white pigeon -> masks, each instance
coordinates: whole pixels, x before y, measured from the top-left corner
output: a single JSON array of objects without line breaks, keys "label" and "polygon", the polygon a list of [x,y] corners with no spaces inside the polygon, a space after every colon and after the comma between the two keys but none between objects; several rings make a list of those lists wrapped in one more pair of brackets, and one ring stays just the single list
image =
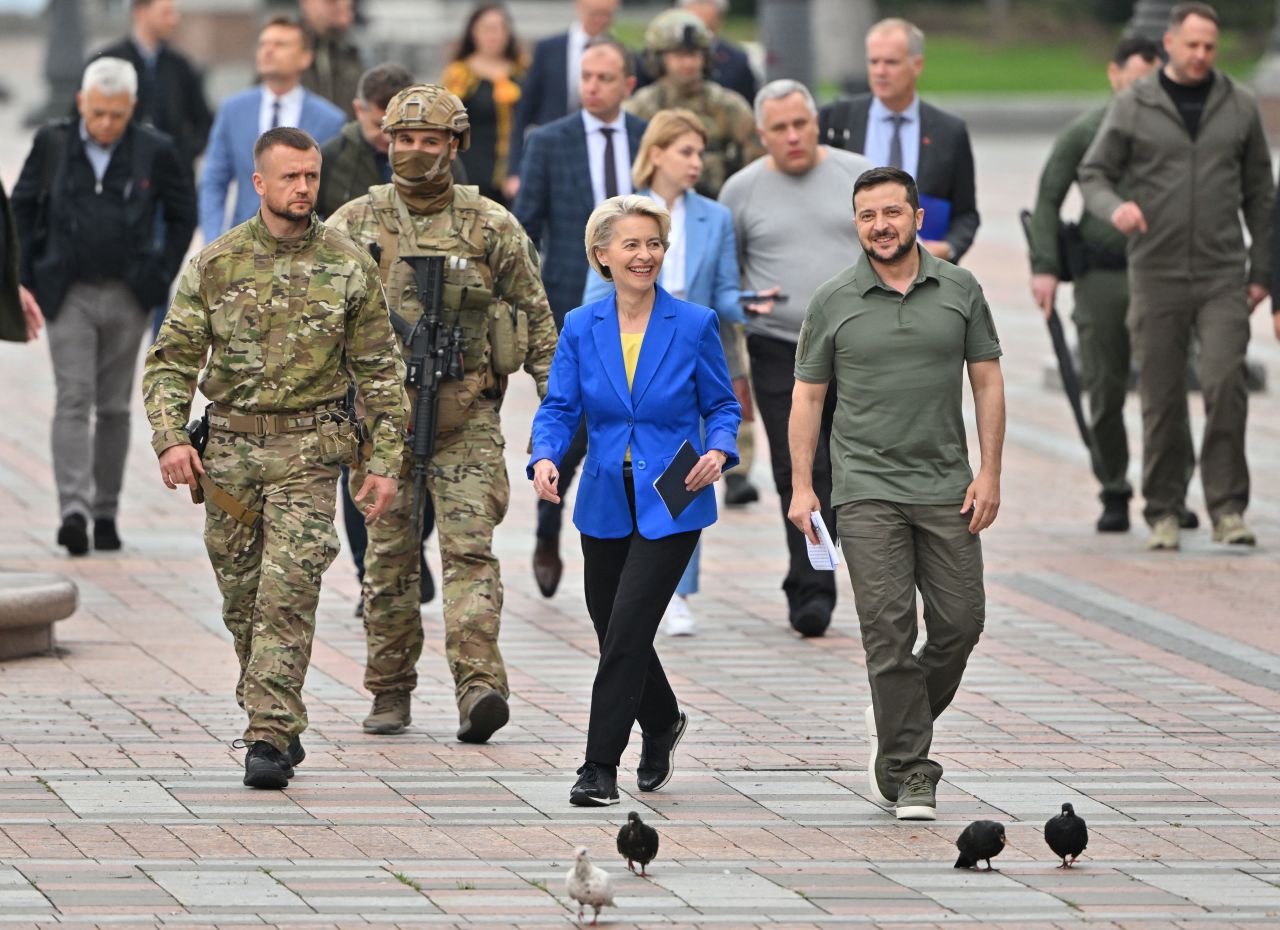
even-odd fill
[{"label": "white pigeon", "polygon": [[613,883],[608,873],[592,864],[585,847],[578,847],[575,852],[575,863],[566,876],[566,892],[571,899],[578,903],[578,921],[582,922],[584,906],[591,906],[594,911],[592,926],[597,925],[599,912],[604,906],[614,906],[613,891]]}]

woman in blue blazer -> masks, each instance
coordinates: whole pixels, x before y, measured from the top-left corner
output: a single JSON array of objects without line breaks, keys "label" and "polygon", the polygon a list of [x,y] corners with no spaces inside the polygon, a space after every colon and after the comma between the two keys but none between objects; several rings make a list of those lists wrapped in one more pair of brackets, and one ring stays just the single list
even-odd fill
[{"label": "woman in blue blazer", "polygon": [[[593,688],[585,760],[569,798],[577,806],[617,804],[617,767],[635,721],[639,720],[644,735],[636,779],[640,791],[658,790],[671,778],[675,749],[687,725],[653,646],[658,624],[704,528],[716,520],[716,500],[711,485],[738,461],[735,439],[741,413],[731,385],[714,312],[674,297],[657,285],[669,241],[670,214],[647,197],[632,195],[608,199],[593,211],[586,228],[587,259],[595,271],[615,281],[615,293],[567,313],[551,370],[547,393],[534,419],[531,459],[527,471],[540,498],[558,503],[558,465],[585,413],[588,441],[573,518],[582,538],[586,604],[599,640],[601,653]],[[653,485],[687,440],[700,456],[683,478],[686,490],[700,493],[674,518]]]}]

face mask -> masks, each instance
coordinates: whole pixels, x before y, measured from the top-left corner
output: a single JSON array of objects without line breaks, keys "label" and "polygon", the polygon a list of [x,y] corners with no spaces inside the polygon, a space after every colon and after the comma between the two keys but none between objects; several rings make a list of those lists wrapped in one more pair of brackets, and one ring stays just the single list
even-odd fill
[{"label": "face mask", "polygon": [[437,212],[452,200],[451,151],[447,148],[436,155],[418,150],[397,151],[393,145],[389,155],[393,172],[393,180],[400,195],[412,212],[423,213]]}]

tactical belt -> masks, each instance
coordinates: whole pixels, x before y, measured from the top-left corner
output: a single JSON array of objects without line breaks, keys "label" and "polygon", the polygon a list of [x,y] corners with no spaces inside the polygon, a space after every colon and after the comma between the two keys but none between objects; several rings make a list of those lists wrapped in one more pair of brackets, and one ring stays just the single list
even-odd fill
[{"label": "tactical belt", "polygon": [[317,420],[316,413],[241,414],[217,405],[210,405],[208,418],[210,426],[234,432],[261,436],[310,430],[315,428]]}]

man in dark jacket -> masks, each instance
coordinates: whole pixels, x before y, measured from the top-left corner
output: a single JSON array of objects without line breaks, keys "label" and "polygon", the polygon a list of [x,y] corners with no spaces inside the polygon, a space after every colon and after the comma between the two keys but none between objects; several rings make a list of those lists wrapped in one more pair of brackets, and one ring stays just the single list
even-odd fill
[{"label": "man in dark jacket", "polygon": [[0,340],[20,342],[35,340],[43,324],[43,317],[34,297],[28,289],[20,284],[18,239],[12,211],[2,183],[0,183]]},{"label": "man in dark jacket", "polygon": [[182,163],[194,171],[194,162],[204,149],[214,117],[206,98],[202,76],[188,59],[168,44],[180,23],[177,0],[132,0],[132,28],[128,36],[98,52],[94,58],[109,57],[124,59],[133,65],[138,76],[138,92],[134,118],[167,134],[172,138]]},{"label": "man in dark jacket", "polygon": [[[88,518],[94,518],[94,547],[103,550],[120,549],[116,518],[129,439],[129,409],[139,344],[147,326],[146,309],[164,301],[194,232],[196,213],[191,174],[167,135],[131,121],[137,95],[137,74],[125,59],[100,58],[86,67],[77,101],[80,120],[62,120],[39,130],[13,193],[13,203],[21,249],[21,282],[33,290],[49,321],[49,338],[57,392],[52,432],[53,462],[62,521],[57,540],[74,556],[88,552]],[[164,240],[156,243],[157,214],[163,217]],[[96,408],[96,422],[90,431],[90,409]]]},{"label": "man in dark jacket", "polygon": [[355,99],[350,102],[357,117],[345,125],[337,136],[321,147],[323,166],[316,209],[323,218],[329,216],[345,203],[367,193],[369,187],[391,182],[391,172],[388,153],[390,140],[382,128],[382,120],[391,97],[414,82],[411,74],[399,64],[385,63],[370,69],[361,76]]}]

